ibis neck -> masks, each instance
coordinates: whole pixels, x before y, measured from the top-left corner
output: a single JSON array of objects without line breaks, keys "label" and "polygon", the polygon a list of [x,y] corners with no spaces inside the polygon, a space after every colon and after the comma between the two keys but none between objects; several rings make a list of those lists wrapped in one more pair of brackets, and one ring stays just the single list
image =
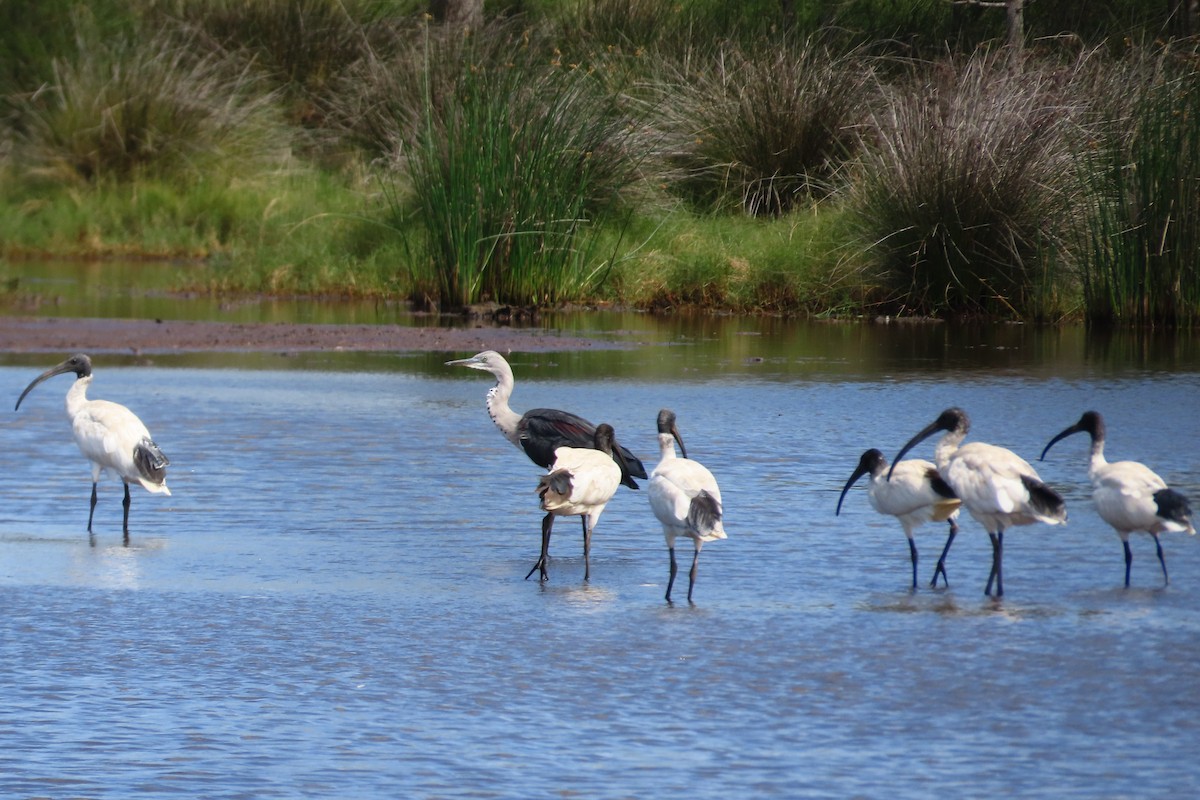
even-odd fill
[{"label": "ibis neck", "polygon": [[87,402],[86,392],[92,381],[92,375],[77,378],[68,391],[66,397],[66,410],[69,417],[73,419],[82,409]]},{"label": "ibis neck", "polygon": [[660,449],[660,461],[674,460],[677,458],[674,437],[669,433],[659,433],[658,438]]},{"label": "ibis neck", "polygon": [[517,447],[521,447],[518,428],[521,416],[511,409],[508,402],[511,395],[513,385],[511,377],[506,381],[501,377],[497,377],[497,384],[488,391],[486,399],[486,405],[490,417],[502,434]]},{"label": "ibis neck", "polygon": [[937,443],[934,453],[936,466],[941,473],[948,465],[950,460],[958,449],[962,441],[965,437],[965,434],[957,431],[949,431]]},{"label": "ibis neck", "polygon": [[1093,474],[1098,470],[1107,465],[1107,461],[1104,455],[1105,438],[1101,437],[1092,436],[1089,465],[1089,472]]}]

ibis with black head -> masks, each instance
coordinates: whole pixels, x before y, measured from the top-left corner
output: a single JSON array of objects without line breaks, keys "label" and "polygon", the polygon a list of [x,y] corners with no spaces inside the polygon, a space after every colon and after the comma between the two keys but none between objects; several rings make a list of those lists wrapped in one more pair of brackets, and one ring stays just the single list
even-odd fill
[{"label": "ibis with black head", "polygon": [[536,488],[542,510],[547,512],[543,520],[541,553],[537,561],[526,576],[526,580],[536,571],[540,571],[540,580],[548,580],[547,564],[553,516],[580,516],[583,521],[584,545],[585,581],[590,580],[590,549],[592,534],[604,509],[615,493],[621,481],[621,471],[613,457],[613,452],[616,447],[615,432],[611,425],[600,423],[593,433],[593,448],[560,447],[555,452],[555,459],[547,474],[541,477]]},{"label": "ibis with black head", "polygon": [[86,354],[76,354],[46,371],[33,380],[21,394],[16,404],[16,410],[33,388],[50,378],[62,374],[72,373],[77,377],[66,393],[66,409],[76,443],[91,465],[93,478],[87,529],[90,536],[97,499],[97,485],[102,474],[108,472],[119,478],[124,485],[123,514],[123,531],[125,544],[129,543],[130,484],[137,484],[153,494],[171,495],[166,483],[166,470],[169,460],[152,438],[147,428],[138,417],[125,406],[105,400],[89,400],[86,395],[93,379],[92,362]]},{"label": "ibis with black head", "polygon": [[[668,409],[662,409],[657,418],[657,436],[660,447],[660,461],[651,473],[647,491],[652,510],[662,526],[669,553],[669,577],[665,598],[669,604],[677,570],[675,543],[679,536],[690,538],[694,546],[694,554],[689,575],[688,602],[692,603],[700,552],[704,543],[727,538],[723,525],[723,507],[720,489],[714,476],[704,465],[688,458],[686,448],[679,432],[675,413]],[[677,442],[683,457],[677,456],[675,448]]]},{"label": "ibis with black head", "polygon": [[901,524],[908,542],[912,571],[912,591],[917,590],[918,553],[914,538],[914,530],[925,523],[947,521],[949,526],[948,536],[934,571],[930,586],[935,588],[940,574],[948,587],[948,578],[945,571],[945,560],[958,531],[957,521],[962,503],[947,483],[942,479],[933,463],[920,459],[909,459],[898,463],[888,479],[888,462],[880,450],[873,448],[864,451],[856,468],[844,485],[834,514],[839,516],[846,493],[864,475],[868,476],[868,501],[877,513],[895,517]]},{"label": "ibis with black head", "polygon": [[1163,479],[1143,463],[1132,461],[1108,462],[1104,455],[1106,428],[1102,415],[1095,410],[1085,412],[1078,421],[1053,437],[1043,450],[1041,461],[1056,442],[1077,433],[1087,433],[1091,440],[1088,475],[1093,487],[1093,500],[1099,516],[1115,530],[1123,545],[1125,564],[1125,587],[1129,588],[1132,557],[1129,539],[1131,533],[1140,532],[1150,535],[1154,540],[1164,579],[1164,585],[1170,583],[1159,534],[1166,532],[1185,532],[1194,535],[1196,531],[1191,518],[1191,510],[1187,498],[1169,487]]},{"label": "ibis with black head", "polygon": [[889,473],[890,479],[902,457],[917,444],[936,433],[944,432],[935,447],[934,459],[939,475],[951,488],[971,515],[985,527],[992,544],[992,566],[984,593],[997,598],[1003,596],[1003,577],[1002,568],[1004,531],[1011,527],[1040,522],[1053,525],[1064,524],[1068,517],[1062,496],[1043,482],[1030,464],[1009,449],[980,442],[962,443],[970,429],[969,417],[961,408],[953,407],[942,412],[937,419],[909,440],[898,453]]}]

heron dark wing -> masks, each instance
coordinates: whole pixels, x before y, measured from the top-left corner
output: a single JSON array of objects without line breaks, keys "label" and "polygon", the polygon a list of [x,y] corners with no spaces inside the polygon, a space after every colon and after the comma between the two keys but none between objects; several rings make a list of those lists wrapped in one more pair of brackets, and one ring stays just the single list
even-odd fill
[{"label": "heron dark wing", "polygon": [[166,468],[170,463],[168,458],[152,440],[144,437],[134,449],[133,458],[139,472],[142,476],[153,483],[160,484],[164,481]]},{"label": "heron dark wing", "polygon": [[523,415],[518,425],[518,430],[522,447],[534,463],[547,468],[555,462],[554,451],[560,447],[570,447],[589,448],[593,446],[595,426],[578,416],[564,411],[543,408],[530,410]]},{"label": "heron dark wing", "polygon": [[617,444],[617,450],[621,457],[618,461],[623,467],[623,472],[627,472],[629,476],[645,479],[649,477],[642,462],[626,448]]}]

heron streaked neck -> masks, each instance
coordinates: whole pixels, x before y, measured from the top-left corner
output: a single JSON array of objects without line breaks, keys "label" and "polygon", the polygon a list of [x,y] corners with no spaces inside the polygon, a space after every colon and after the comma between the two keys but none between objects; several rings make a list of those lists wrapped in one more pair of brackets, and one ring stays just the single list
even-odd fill
[{"label": "heron streaked neck", "polygon": [[88,401],[86,394],[88,388],[92,381],[92,374],[77,378],[68,391],[66,395],[66,410],[69,418],[74,418]]},{"label": "heron streaked neck", "polygon": [[511,369],[501,369],[493,373],[497,380],[496,385],[487,391],[486,405],[489,416],[500,431],[514,446],[521,447],[518,427],[522,416],[509,407],[509,401],[514,385],[514,381]]}]

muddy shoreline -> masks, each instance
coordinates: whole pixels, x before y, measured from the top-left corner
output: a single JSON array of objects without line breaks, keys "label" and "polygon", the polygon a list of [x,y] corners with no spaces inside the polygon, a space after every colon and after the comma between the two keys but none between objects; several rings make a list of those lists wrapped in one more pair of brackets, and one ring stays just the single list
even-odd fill
[{"label": "muddy shoreline", "polygon": [[543,330],[485,326],[471,328],[409,327],[394,325],[337,325],[274,323],[233,323],[190,321],[11,317],[0,317],[0,348],[10,353],[123,353],[152,354],[218,351],[244,352],[383,351],[477,352],[482,350],[515,351],[574,350],[613,347],[610,343]]}]

